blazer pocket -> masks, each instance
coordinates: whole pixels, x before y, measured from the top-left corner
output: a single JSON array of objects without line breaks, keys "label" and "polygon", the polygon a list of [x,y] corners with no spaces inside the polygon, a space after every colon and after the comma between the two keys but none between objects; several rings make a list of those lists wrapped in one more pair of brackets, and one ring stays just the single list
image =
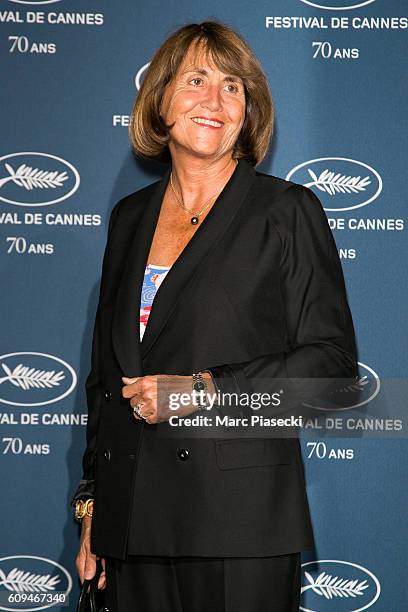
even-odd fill
[{"label": "blazer pocket", "polygon": [[230,440],[218,440],[215,443],[217,467],[222,470],[228,470],[284,464],[292,464],[295,460],[291,448],[287,443],[285,439],[243,439],[241,440],[234,439]]}]

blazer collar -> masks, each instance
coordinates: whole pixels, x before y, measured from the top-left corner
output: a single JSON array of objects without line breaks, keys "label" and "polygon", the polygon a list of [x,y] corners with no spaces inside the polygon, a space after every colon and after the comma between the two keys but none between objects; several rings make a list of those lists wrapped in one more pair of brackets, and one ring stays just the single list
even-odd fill
[{"label": "blazer collar", "polygon": [[171,166],[167,169],[161,180],[155,184],[136,228],[122,276],[118,291],[112,327],[112,339],[115,352],[125,376],[132,377],[143,375],[142,360],[157,341],[189,282],[198,270],[199,264],[205,265],[204,259],[229,226],[244,200],[255,178],[256,169],[245,160],[239,160],[234,172],[203,221],[166,275],[156,293],[142,341],[140,343],[140,325],[139,320],[141,291],[143,283],[145,268],[164,196],[171,172]]}]

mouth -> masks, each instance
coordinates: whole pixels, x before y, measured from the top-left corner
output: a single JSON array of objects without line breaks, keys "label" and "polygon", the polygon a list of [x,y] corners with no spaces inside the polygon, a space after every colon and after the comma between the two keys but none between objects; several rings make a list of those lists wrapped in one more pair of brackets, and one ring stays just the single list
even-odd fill
[{"label": "mouth", "polygon": [[222,127],[224,124],[222,121],[214,119],[209,119],[205,117],[191,117],[192,121],[197,124],[204,126],[202,127],[214,128],[218,129]]}]

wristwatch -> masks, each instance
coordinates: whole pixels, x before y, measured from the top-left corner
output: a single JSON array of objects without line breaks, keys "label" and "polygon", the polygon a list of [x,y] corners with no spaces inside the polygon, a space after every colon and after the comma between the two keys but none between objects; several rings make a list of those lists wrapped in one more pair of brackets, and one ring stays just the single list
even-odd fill
[{"label": "wristwatch", "polygon": [[81,522],[84,517],[88,516],[92,517],[93,513],[93,504],[94,500],[91,498],[84,500],[77,500],[75,504],[75,519]]},{"label": "wristwatch", "polygon": [[201,372],[192,374],[192,390],[198,393],[200,393],[199,398],[202,396],[202,391],[204,391],[204,404],[199,399],[196,404],[199,411],[208,410],[207,398],[205,394],[207,389],[207,384],[204,379]]}]

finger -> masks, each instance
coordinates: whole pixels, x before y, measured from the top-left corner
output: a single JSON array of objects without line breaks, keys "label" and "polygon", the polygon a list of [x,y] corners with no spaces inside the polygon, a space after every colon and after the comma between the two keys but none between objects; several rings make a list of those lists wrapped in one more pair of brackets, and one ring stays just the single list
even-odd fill
[{"label": "finger", "polygon": [[127,378],[129,377],[122,377],[122,381],[124,381],[126,385],[127,384],[132,384],[137,382],[141,377]]},{"label": "finger", "polygon": [[98,585],[98,589],[102,590],[106,588],[106,565],[105,558],[100,558],[101,563],[102,567],[102,571],[99,578]]},{"label": "finger", "polygon": [[136,403],[134,407],[132,406],[133,409],[138,406],[139,406],[139,410],[136,412],[134,409],[134,413],[138,416],[146,419],[146,418],[154,416],[155,412],[152,408],[146,405],[146,402],[138,402],[140,403]]},{"label": "finger", "polygon": [[145,419],[148,424],[154,424],[157,422],[156,415],[154,412],[151,412],[147,414],[144,414]]},{"label": "finger", "polygon": [[131,384],[125,385],[122,389],[122,396],[125,398],[130,398],[138,396],[136,395],[141,395],[141,391],[140,384],[138,387],[135,382]]},{"label": "finger", "polygon": [[80,553],[77,555],[76,560],[76,569],[82,585],[84,578],[85,557]]},{"label": "finger", "polygon": [[143,402],[139,400],[138,400],[135,396],[131,398],[129,402],[131,408],[135,414],[137,414],[144,404]]},{"label": "finger", "polygon": [[104,571],[102,571],[99,578],[98,582],[98,586],[97,588],[102,590],[103,589],[105,588],[106,584],[106,572]]},{"label": "finger", "polygon": [[89,579],[93,578],[96,572],[96,559],[94,555],[88,554],[86,558],[84,572],[84,578],[89,580]]},{"label": "finger", "polygon": [[135,409],[136,407],[137,409],[137,403],[133,406],[130,400],[130,406],[132,410],[132,413],[135,419],[140,420],[141,420],[141,418],[137,413]]},{"label": "finger", "polygon": [[143,416],[140,416],[133,412],[134,417],[138,420],[146,420],[147,423],[151,424],[150,416],[151,417],[154,415],[151,413],[148,415],[145,414],[141,412],[141,414],[143,414]]}]

